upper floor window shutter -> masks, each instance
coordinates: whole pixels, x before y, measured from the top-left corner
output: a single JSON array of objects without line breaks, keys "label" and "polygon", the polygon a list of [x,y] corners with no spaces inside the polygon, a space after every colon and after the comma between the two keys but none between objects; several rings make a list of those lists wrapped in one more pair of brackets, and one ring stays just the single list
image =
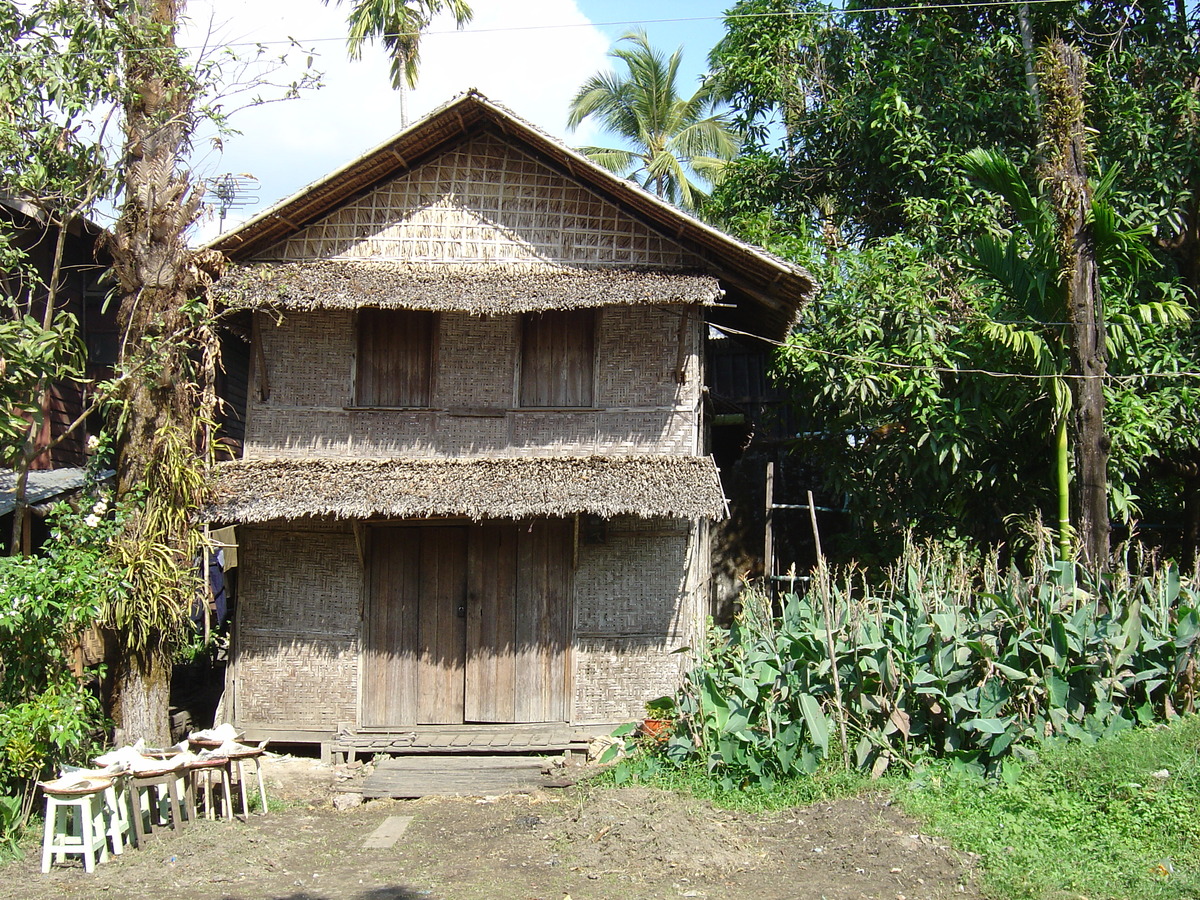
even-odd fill
[{"label": "upper floor window shutter", "polygon": [[551,311],[525,314],[522,321],[520,388],[520,404],[524,407],[589,407],[593,406],[596,319],[594,309]]},{"label": "upper floor window shutter", "polygon": [[358,312],[358,345],[355,405],[365,407],[426,407],[430,405],[435,317],[435,313],[423,311],[363,309]]}]

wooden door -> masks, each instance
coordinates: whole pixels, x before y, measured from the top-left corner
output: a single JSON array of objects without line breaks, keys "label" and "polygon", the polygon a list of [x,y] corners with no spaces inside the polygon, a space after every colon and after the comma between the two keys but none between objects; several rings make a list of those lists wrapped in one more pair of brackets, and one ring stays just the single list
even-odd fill
[{"label": "wooden door", "polygon": [[464,719],[469,722],[518,723],[567,721],[569,680],[568,655],[571,621],[572,532],[569,521],[541,519],[530,522],[489,522],[471,529],[470,537],[465,702]]},{"label": "wooden door", "polygon": [[363,725],[390,726],[421,724],[455,724],[463,722],[467,573],[467,528],[463,526],[407,526],[372,529],[370,537],[366,640],[363,677]]}]

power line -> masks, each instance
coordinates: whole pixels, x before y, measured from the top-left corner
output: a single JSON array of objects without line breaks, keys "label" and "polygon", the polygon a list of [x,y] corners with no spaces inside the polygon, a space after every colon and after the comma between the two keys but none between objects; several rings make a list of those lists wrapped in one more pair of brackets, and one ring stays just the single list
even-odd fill
[{"label": "power line", "polygon": [[[836,359],[897,370],[918,371],[954,375],[978,375],[999,379],[1046,381],[1060,379],[1070,381],[1098,377],[1068,373],[1047,374],[1004,372],[979,368],[967,368],[915,363],[904,363],[877,359],[812,347],[796,348],[789,343],[727,326],[709,322],[710,327],[723,333],[745,337],[781,348],[792,348]],[[1119,383],[1131,383],[1156,378],[1181,379],[1200,379],[1200,371],[1179,371],[1175,372],[1153,372],[1125,375],[1114,375],[1106,372],[1102,377],[1106,382]]]},{"label": "power line", "polygon": [[[961,9],[984,9],[1019,6],[1023,4],[1040,5],[1070,3],[1076,0],[975,0],[975,2],[937,3],[920,3],[852,9],[829,9],[814,13],[784,12],[773,12],[631,20],[618,20],[601,22],[556,23],[539,25],[499,26],[489,28],[426,30],[421,32],[422,37],[437,35],[510,33],[624,26],[684,24],[702,22],[723,22],[762,19],[786,19],[808,16],[819,18],[845,18],[878,13],[896,13]],[[345,41],[345,36],[302,38],[289,37],[284,39],[234,41],[220,45],[220,49],[242,47],[293,46]],[[209,50],[218,49],[210,45],[179,45],[178,50]],[[401,34],[387,34],[379,37],[399,37]]]}]

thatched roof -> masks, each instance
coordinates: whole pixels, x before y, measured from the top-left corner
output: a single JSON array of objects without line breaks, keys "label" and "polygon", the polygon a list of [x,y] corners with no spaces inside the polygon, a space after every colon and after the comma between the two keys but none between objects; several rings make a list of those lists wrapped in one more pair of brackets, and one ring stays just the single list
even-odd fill
[{"label": "thatched roof", "polygon": [[724,517],[725,503],[714,462],[708,457],[638,455],[626,456],[489,458],[434,460],[318,459],[237,460],[218,464],[215,499],[203,514],[212,522],[250,523],[313,517],[364,519],[375,517],[413,518],[463,516],[474,519],[593,514],[608,517],[623,515],[692,519]]},{"label": "thatched roof", "polygon": [[220,237],[210,245],[237,262],[246,261],[295,234],[365,192],[419,166],[473,134],[488,130],[516,143],[547,166],[613,202],[627,214],[706,260],[708,273],[719,279],[733,306],[713,311],[712,321],[779,341],[787,335],[801,304],[815,293],[815,282],[805,269],[736,239],[682,211],[630,181],[618,177],[477,92],[469,90],[389,140]]},{"label": "thatched roof", "polygon": [[317,261],[296,263],[257,263],[232,267],[211,291],[215,298],[230,308],[295,310],[373,308],[389,308],[440,311],[464,311],[479,315],[496,315],[547,310],[623,305],[715,304],[723,293],[716,279],[708,275],[614,269],[522,268],[511,266],[442,266],[376,261]]}]

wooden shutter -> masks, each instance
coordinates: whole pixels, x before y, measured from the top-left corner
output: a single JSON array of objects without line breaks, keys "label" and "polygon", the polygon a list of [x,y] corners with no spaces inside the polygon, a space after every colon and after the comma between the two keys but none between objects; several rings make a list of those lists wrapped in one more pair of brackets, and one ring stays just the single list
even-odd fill
[{"label": "wooden shutter", "polygon": [[426,407],[430,404],[433,345],[435,330],[434,313],[421,311],[362,309],[358,315],[358,346],[356,392],[356,405],[367,407]]},{"label": "wooden shutter", "polygon": [[595,346],[595,314],[593,310],[568,310],[526,314],[522,323],[520,402],[524,407],[589,407],[593,405],[593,393]]},{"label": "wooden shutter", "polygon": [[456,526],[423,526],[372,529],[368,582],[366,646],[362,676],[362,722],[369,726],[393,726],[419,724],[458,724],[463,722],[467,586],[467,528]]},{"label": "wooden shutter", "polygon": [[488,521],[472,528],[469,538],[467,644],[464,720],[471,722],[511,723],[564,722],[568,719],[569,699],[568,651],[572,627],[571,615],[573,531],[569,520],[539,519],[529,522]]}]

